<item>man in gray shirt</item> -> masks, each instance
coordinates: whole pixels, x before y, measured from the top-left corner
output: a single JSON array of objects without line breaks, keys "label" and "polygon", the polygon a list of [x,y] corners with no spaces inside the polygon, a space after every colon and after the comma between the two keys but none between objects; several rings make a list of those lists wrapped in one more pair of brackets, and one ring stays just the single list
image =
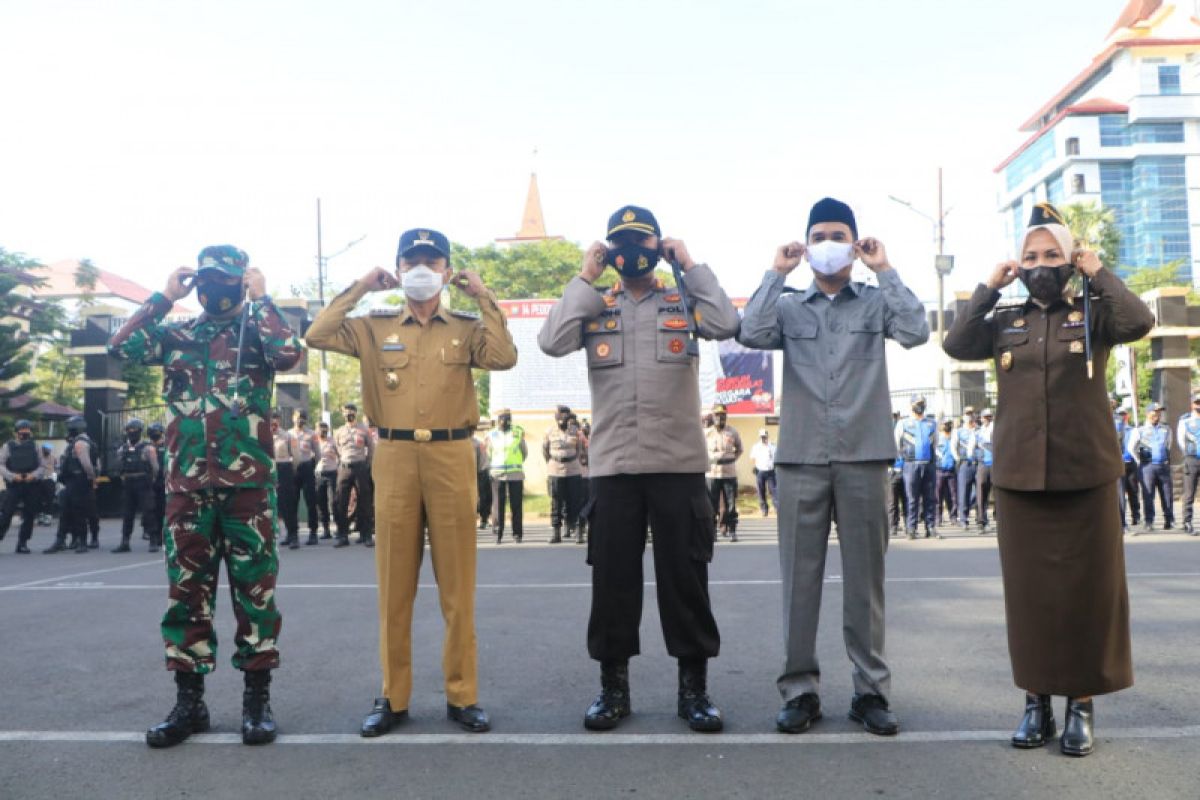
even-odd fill
[{"label": "man in gray shirt", "polygon": [[[709,603],[707,565],[712,557],[715,522],[705,483],[708,455],[701,427],[697,356],[689,345],[688,314],[692,312],[700,337],[730,339],[738,329],[737,312],[707,265],[694,263],[682,241],[663,238],[654,216],[644,208],[624,206],[609,218],[607,245],[596,242],[586,252],[580,275],[568,283],[561,301],[553,307],[539,335],[539,347],[550,356],[564,356],[582,348],[586,351],[594,421],[588,452],[592,494],[582,515],[591,528],[588,559],[593,568],[593,595],[588,631],[588,653],[601,664],[601,693],[585,714],[585,728],[596,730],[615,728],[630,712],[627,659],[640,652],[639,631],[643,592],[642,563],[648,524],[652,527],[657,596],[667,650],[679,663],[678,713],[694,731],[720,731],[723,717],[707,696],[706,665],[719,652],[720,637]],[[691,302],[687,309],[679,290],[662,287],[652,272],[661,256],[678,264],[685,274]],[[602,295],[591,286],[610,263],[624,280]]]},{"label": "man in gray shirt", "polygon": [[[855,694],[849,716],[872,734],[895,735],[899,726],[888,704],[890,672],[884,658],[884,557],[887,545],[885,486],[887,467],[896,458],[884,348],[884,338],[892,338],[908,349],[925,342],[930,334],[923,306],[890,266],[883,243],[870,237],[859,240],[853,212],[844,203],[825,197],[810,212],[806,245],[795,242],[778,248],[773,266],[746,307],[738,340],[748,348],[784,350],[783,403],[776,461],[786,661],[777,683],[785,703],[775,722],[780,732],[801,733],[821,716],[815,646],[828,537],[835,508],[842,561],[844,638],[853,667]],[[785,278],[805,255],[813,269],[814,280],[807,290],[783,296]],[[859,259],[877,276],[878,288],[849,281],[854,260]]]}]

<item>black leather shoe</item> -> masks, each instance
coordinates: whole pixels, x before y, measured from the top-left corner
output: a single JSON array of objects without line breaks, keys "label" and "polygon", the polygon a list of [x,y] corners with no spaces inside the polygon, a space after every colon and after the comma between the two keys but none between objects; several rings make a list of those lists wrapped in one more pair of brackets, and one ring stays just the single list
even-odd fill
[{"label": "black leather shoe", "polygon": [[1165,524],[1164,523],[1163,530],[1165,531],[1169,531],[1174,529],[1174,527],[1173,523],[1169,522]]},{"label": "black leather shoe", "polygon": [[628,717],[631,713],[630,693],[628,679],[628,662],[601,662],[601,692],[585,712],[584,727],[590,730],[610,730],[616,728],[622,719]]},{"label": "black leather shoe", "polygon": [[721,712],[712,702],[707,694],[707,664],[706,660],[687,661],[679,660],[679,681],[677,711],[679,717],[685,720],[691,730],[699,732],[715,732],[723,729],[723,720]]},{"label": "black leather shoe", "polygon": [[1064,726],[1060,742],[1061,751],[1066,755],[1080,757],[1090,755],[1094,748],[1094,712],[1092,700],[1080,701],[1068,698],[1067,703]]},{"label": "black leather shoe", "polygon": [[145,735],[146,743],[152,748],[165,748],[181,743],[192,734],[207,731],[210,725],[209,713],[203,700],[204,678],[202,674],[175,672],[175,681],[177,688],[177,698],[176,703],[164,722],[148,730]]},{"label": "black leather shoe", "polygon": [[269,670],[262,671],[248,671],[244,673],[244,686],[242,721],[241,731],[243,743],[247,745],[255,745],[271,743],[276,739],[277,729],[269,702],[269,689],[271,674]]},{"label": "black leather shoe", "polygon": [[307,547],[308,546],[318,545],[318,535],[315,531],[310,533],[305,543]]},{"label": "black leather shoe", "polygon": [[864,729],[870,733],[883,736],[895,735],[899,730],[898,722],[894,713],[890,711],[886,700],[878,694],[855,695],[848,715],[851,720],[863,724]]},{"label": "black leather shoe", "polygon": [[31,552],[27,546],[25,542],[19,542],[16,547],[14,552],[18,554],[30,554]]},{"label": "black leather shoe", "polygon": [[1011,737],[1011,742],[1014,747],[1021,749],[1030,749],[1042,747],[1056,735],[1056,726],[1052,711],[1051,698],[1047,695],[1033,695],[1027,694],[1024,715]]},{"label": "black leather shoe", "polygon": [[338,548],[347,547],[349,544],[348,537],[339,535],[333,545],[334,548]]},{"label": "black leather shoe", "polygon": [[819,698],[816,693],[805,693],[788,701],[781,709],[776,718],[776,727],[780,732],[792,734],[802,733],[810,728],[813,723],[822,717]]},{"label": "black leather shoe", "polygon": [[474,704],[462,707],[447,704],[447,718],[460,726],[469,732],[476,733],[482,733],[490,730],[490,721],[486,711]]},{"label": "black leather shoe", "polygon": [[376,698],[372,710],[364,719],[360,729],[360,736],[369,738],[380,736],[387,733],[396,725],[408,719],[408,710],[395,711],[391,709],[389,701],[385,698]]},{"label": "black leather shoe", "polygon": [[364,538],[360,537],[360,543],[369,548],[375,548],[375,542],[373,536],[369,536]]}]

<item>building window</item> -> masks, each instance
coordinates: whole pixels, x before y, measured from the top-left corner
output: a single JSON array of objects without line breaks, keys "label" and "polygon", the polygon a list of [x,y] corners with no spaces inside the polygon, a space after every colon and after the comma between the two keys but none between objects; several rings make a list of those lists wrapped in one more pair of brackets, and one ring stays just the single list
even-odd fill
[{"label": "building window", "polygon": [[1129,126],[1129,137],[1132,143],[1136,144],[1143,143],[1182,143],[1184,139],[1184,130],[1182,122],[1168,122],[1166,123],[1141,123]]},{"label": "building window", "polygon": [[1055,153],[1054,131],[1048,131],[1012,160],[1005,172],[1006,188],[1011,191],[1021,183],[1036,172],[1054,157]]},{"label": "building window", "polygon": [[1128,120],[1128,114],[1103,114],[1098,117],[1099,121],[1100,143],[1102,147],[1127,146],[1130,142]]},{"label": "building window", "polygon": [[1074,194],[1081,194],[1086,192],[1086,185],[1085,176],[1082,174],[1074,174],[1072,177],[1072,190]]},{"label": "building window", "polygon": [[1112,209],[1121,238],[1119,253],[1119,266],[1127,268],[1155,267],[1181,259],[1185,264],[1181,271],[1181,278],[1190,282],[1190,238],[1184,157],[1143,157],[1132,162],[1100,164],[1102,205]]},{"label": "building window", "polygon": [[1180,73],[1180,67],[1177,65],[1160,65],[1158,68],[1158,77],[1159,93],[1163,95],[1179,95],[1181,92]]},{"label": "building window", "polygon": [[1076,137],[1071,137],[1066,140],[1065,147],[1067,156],[1075,156],[1079,155],[1080,151],[1079,139]]},{"label": "building window", "polygon": [[1046,198],[1052,205],[1059,206],[1064,202],[1065,196],[1064,177],[1062,173],[1059,173],[1046,182]]}]

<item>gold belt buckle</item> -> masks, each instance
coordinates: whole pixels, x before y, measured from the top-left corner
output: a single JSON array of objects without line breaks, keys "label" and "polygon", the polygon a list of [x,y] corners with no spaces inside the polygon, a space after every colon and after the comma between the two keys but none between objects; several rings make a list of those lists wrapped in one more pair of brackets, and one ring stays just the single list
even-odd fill
[{"label": "gold belt buckle", "polygon": [[414,429],[414,440],[417,442],[427,442],[432,441],[432,432],[427,429]]}]

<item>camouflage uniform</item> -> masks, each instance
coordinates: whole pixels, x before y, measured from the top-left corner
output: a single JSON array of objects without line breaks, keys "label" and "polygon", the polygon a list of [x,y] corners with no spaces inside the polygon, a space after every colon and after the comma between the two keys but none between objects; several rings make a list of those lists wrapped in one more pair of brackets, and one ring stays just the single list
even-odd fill
[{"label": "camouflage uniform", "polygon": [[[205,674],[215,667],[217,641],[212,622],[220,559],[226,562],[237,626],[233,667],[250,672],[273,669],[280,662],[275,643],[282,623],[274,599],[278,560],[274,541],[277,521],[270,415],[274,373],[294,367],[302,353],[300,341],[267,297],[251,302],[241,350],[240,413],[234,406],[234,378],[241,316],[217,320],[206,313],[187,323],[164,323],[172,304],[162,293],[154,293],[109,342],[112,354],[164,368],[163,394],[167,404],[166,545],[170,599],[161,624],[168,670]],[[218,268],[234,276],[244,274],[246,259],[243,252],[229,246],[217,255]]]}]

